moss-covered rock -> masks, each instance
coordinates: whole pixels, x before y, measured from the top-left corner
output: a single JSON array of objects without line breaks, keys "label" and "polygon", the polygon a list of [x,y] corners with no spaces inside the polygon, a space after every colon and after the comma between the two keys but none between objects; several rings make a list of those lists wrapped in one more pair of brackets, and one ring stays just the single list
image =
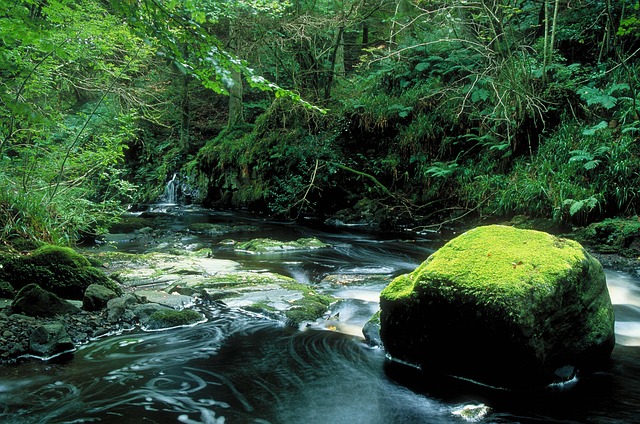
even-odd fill
[{"label": "moss-covered rock", "polygon": [[57,315],[74,314],[81,310],[69,302],[60,298],[55,294],[49,291],[42,289],[38,284],[32,283],[22,288],[17,294],[12,304],[12,308],[14,312],[34,317],[52,317]]},{"label": "moss-covered rock", "polygon": [[284,320],[288,325],[297,326],[304,321],[313,321],[322,316],[326,313],[330,304],[334,302],[336,298],[318,293],[312,286],[299,283],[293,278],[275,273],[265,272],[238,271],[229,273],[222,273],[204,278],[197,282],[183,283],[177,283],[167,287],[166,291],[171,293],[175,292],[190,295],[198,292],[205,298],[211,301],[222,301],[232,307],[237,307],[254,312],[262,313],[270,317]]},{"label": "moss-covered rock", "polygon": [[199,313],[191,309],[178,310],[168,309],[160,309],[150,315],[147,322],[146,329],[151,330],[155,330],[174,327],[191,325],[203,321],[204,317]]},{"label": "moss-covered rock", "polygon": [[614,316],[602,266],[576,242],[559,238],[543,232],[493,225],[473,229],[452,240],[432,255],[412,273],[397,277],[381,294],[381,337],[388,354],[397,359],[498,386],[518,387],[547,384],[559,379],[557,371],[567,366],[586,368],[600,364],[608,358],[614,344]]},{"label": "moss-covered rock", "polygon": [[16,292],[14,288],[8,282],[1,280],[0,281],[0,298],[9,299],[13,299],[15,295]]},{"label": "moss-covered rock", "polygon": [[287,324],[296,327],[306,321],[314,321],[324,315],[327,311],[331,303],[335,302],[335,298],[317,293],[311,287],[301,284],[297,284],[288,287],[293,290],[298,290],[303,294],[301,298],[291,302],[291,307],[284,311]]},{"label": "moss-covered rock", "polygon": [[365,339],[371,346],[381,346],[382,342],[380,336],[380,311],[377,311],[365,324],[363,327],[362,332]]},{"label": "moss-covered rock", "polygon": [[0,280],[10,284],[16,291],[31,283],[36,282],[44,289],[54,293],[62,298],[81,300],[87,287],[92,284],[100,284],[120,294],[122,289],[102,271],[92,266],[86,258],[70,248],[50,245],[45,245],[26,255],[19,255],[5,254],[0,257]]},{"label": "moss-covered rock", "polygon": [[316,238],[301,238],[297,240],[285,242],[267,238],[258,238],[245,242],[239,243],[235,246],[235,250],[253,253],[269,253],[289,251],[309,250],[328,247],[328,245]]},{"label": "moss-covered rock", "polygon": [[601,253],[611,253],[620,255],[631,258],[638,258],[640,255],[640,221],[637,217],[633,219],[606,219],[602,222],[594,223],[585,228],[575,233],[576,239],[595,251]]}]

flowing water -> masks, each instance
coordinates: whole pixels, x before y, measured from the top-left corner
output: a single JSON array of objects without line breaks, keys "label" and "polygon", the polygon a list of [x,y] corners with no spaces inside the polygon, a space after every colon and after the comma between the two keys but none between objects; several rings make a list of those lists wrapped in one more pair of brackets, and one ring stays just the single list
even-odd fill
[{"label": "flowing water", "polygon": [[[171,231],[172,242],[128,239],[119,243],[118,250],[143,251],[151,245],[175,247],[176,242],[185,248],[212,247],[215,257],[234,259],[247,269],[262,269],[283,273],[342,299],[333,306],[330,320],[294,329],[262,316],[223,306],[206,306],[207,323],[159,332],[134,331],[97,340],[76,350],[72,359],[45,362],[30,360],[14,366],[0,367],[0,423],[327,423],[364,424],[413,423],[465,423],[458,413],[464,406],[488,406],[478,422],[495,423],[640,423],[640,281],[637,276],[607,270],[608,281],[617,316],[616,329],[617,343],[608,369],[589,376],[582,376],[570,385],[528,393],[514,393],[487,389],[455,378],[420,374],[415,370],[387,361],[383,351],[366,345],[359,329],[378,308],[377,297],[391,277],[412,270],[445,241],[435,237],[363,233],[354,228],[324,229],[272,222],[236,215],[185,208],[153,215],[153,223]],[[252,255],[235,253],[227,244],[218,243],[224,238],[247,239],[266,236],[284,240],[315,236],[332,245],[329,249],[284,254]],[[203,236],[185,230],[192,222],[209,222],[235,226],[237,230],[231,234]]]}]

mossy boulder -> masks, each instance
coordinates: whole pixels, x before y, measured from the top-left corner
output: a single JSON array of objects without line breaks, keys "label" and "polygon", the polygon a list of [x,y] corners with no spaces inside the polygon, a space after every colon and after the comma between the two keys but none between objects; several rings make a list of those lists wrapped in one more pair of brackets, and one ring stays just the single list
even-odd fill
[{"label": "mossy boulder", "polygon": [[381,338],[387,352],[392,358],[499,387],[527,388],[549,384],[568,377],[567,369],[589,369],[602,365],[609,357],[614,344],[614,313],[606,286],[605,275],[600,263],[586,252],[579,243],[534,230],[521,230],[506,226],[492,225],[470,230],[447,243],[411,273],[397,277],[381,292]]},{"label": "mossy boulder", "polygon": [[316,238],[310,237],[312,238],[301,238],[297,240],[289,241],[281,241],[268,238],[259,238],[240,243],[235,246],[235,250],[252,253],[273,253],[289,251],[311,250],[315,249],[328,247],[327,244]]},{"label": "mossy boulder", "polygon": [[23,314],[28,316],[39,317],[51,317],[59,315],[74,314],[81,310],[69,302],[60,298],[55,294],[41,288],[38,284],[32,283],[22,288],[17,294],[12,304],[12,308],[14,312]]},{"label": "mossy boulder", "polygon": [[69,299],[82,300],[86,288],[93,283],[102,285],[120,294],[122,289],[102,271],[92,266],[88,259],[76,252],[71,248],[49,245],[45,245],[26,255],[20,255],[4,254],[0,259],[0,280],[10,284],[16,291],[31,283],[36,282],[44,289],[54,293],[61,297]]},{"label": "mossy boulder", "polygon": [[606,219],[601,222],[594,223],[583,229],[575,233],[576,239],[589,247],[593,250],[600,253],[610,253],[632,258],[636,258],[640,256],[640,221],[637,217],[633,219]]},{"label": "mossy boulder", "polygon": [[178,310],[168,309],[160,309],[150,315],[147,322],[146,329],[151,330],[155,330],[174,327],[192,325],[204,320],[204,317],[199,313],[191,309]]}]

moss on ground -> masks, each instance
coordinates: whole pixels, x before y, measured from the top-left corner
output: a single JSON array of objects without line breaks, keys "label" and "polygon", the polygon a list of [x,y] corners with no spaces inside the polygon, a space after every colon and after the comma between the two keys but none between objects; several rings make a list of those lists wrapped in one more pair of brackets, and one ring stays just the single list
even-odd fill
[{"label": "moss on ground", "polygon": [[601,222],[592,224],[581,230],[575,232],[576,239],[595,251],[601,253],[617,254],[625,257],[636,258],[640,256],[640,222],[638,218],[630,219],[621,219],[606,219]]}]

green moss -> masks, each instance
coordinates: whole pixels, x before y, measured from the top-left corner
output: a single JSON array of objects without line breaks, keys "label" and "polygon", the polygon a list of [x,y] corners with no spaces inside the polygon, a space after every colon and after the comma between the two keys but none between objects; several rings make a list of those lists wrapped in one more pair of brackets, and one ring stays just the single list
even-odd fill
[{"label": "green moss", "polygon": [[[414,288],[415,274],[411,273],[412,274],[407,274],[397,277],[382,291],[381,296],[382,298],[393,301],[399,299],[408,297],[412,293]],[[419,271],[417,269],[415,272]]]},{"label": "green moss", "polygon": [[295,279],[275,273],[240,272],[234,272],[232,273],[214,275],[206,278],[202,283],[194,285],[194,288],[206,288],[225,289],[247,287],[254,287],[272,284],[285,285],[292,285],[296,283]]},{"label": "green moss", "polygon": [[456,290],[462,290],[471,295],[494,299],[497,295],[510,298],[524,296],[532,290],[543,290],[552,289],[553,283],[558,277],[568,274],[574,265],[586,259],[584,251],[577,242],[556,237],[546,233],[530,230],[520,230],[507,226],[493,225],[473,229],[450,241],[432,255],[419,267],[413,273],[396,278],[382,294],[390,300],[410,295],[417,280],[419,285],[430,284],[440,286],[455,286]]},{"label": "green moss", "polygon": [[122,289],[102,271],[92,266],[86,258],[69,248],[49,245],[44,245],[28,255],[2,255],[0,273],[0,280],[10,284],[14,289],[18,290],[35,281],[44,289],[54,293],[63,298],[81,300],[85,289],[91,284],[101,284],[121,295]]},{"label": "green moss", "polygon": [[292,303],[292,307],[284,312],[288,325],[296,326],[305,321],[313,321],[322,316],[327,310],[330,304],[336,300],[332,296],[322,295],[315,292],[310,286],[298,283],[284,285],[283,288],[300,291],[304,296],[300,299],[296,300]]},{"label": "green moss", "polygon": [[74,267],[79,268],[91,266],[90,262],[83,256],[79,254],[72,249],[71,248],[51,245],[44,245],[33,252],[25,258],[28,263],[39,266],[46,266],[54,263],[63,266]]},{"label": "green moss", "polygon": [[586,228],[575,233],[576,238],[581,242],[589,246],[594,250],[603,253],[613,253],[628,257],[636,257],[640,256],[640,221],[637,219],[607,219],[601,222],[592,224]]},{"label": "green moss", "polygon": [[293,241],[284,242],[267,238],[258,238],[246,242],[240,243],[234,248],[237,250],[257,253],[278,252],[292,250],[304,250],[328,247],[329,246],[316,238],[303,238]]},{"label": "green moss", "polygon": [[421,297],[424,293],[435,293],[460,307],[473,304],[492,314],[508,314],[514,322],[525,324],[533,318],[523,313],[531,302],[536,302],[546,298],[556,290],[557,281],[572,279],[581,262],[587,260],[584,249],[577,242],[556,237],[546,233],[532,230],[522,230],[506,226],[492,225],[473,229],[448,242],[411,273],[397,277],[381,292],[381,299],[387,301],[408,300]]},{"label": "green moss", "polygon": [[179,310],[165,309],[154,312],[150,315],[147,326],[147,329],[154,330],[180,326],[191,325],[203,320],[203,316],[196,311],[189,309]]},{"label": "green moss", "polygon": [[380,317],[381,311],[379,310],[369,319],[368,323],[372,324],[373,325],[380,325]]}]

